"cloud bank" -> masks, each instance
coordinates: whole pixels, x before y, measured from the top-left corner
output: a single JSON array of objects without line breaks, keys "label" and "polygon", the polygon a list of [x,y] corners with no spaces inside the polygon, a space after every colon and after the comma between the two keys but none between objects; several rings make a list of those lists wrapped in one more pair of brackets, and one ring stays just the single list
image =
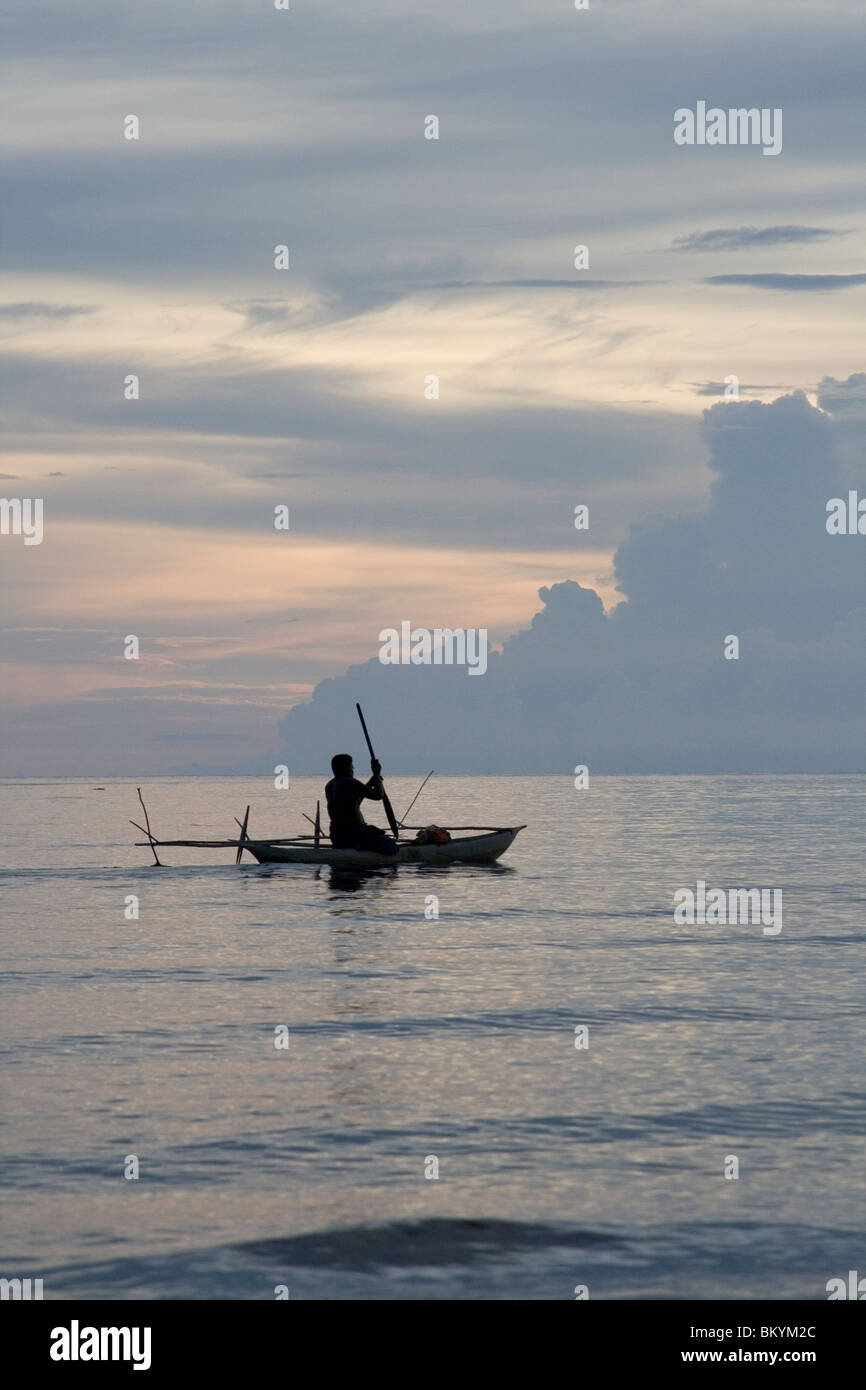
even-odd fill
[{"label": "cloud bank", "polygon": [[[866,771],[863,692],[866,681],[865,536],[831,537],[826,530],[826,503],[858,484],[832,418],[798,391],[771,402],[721,402],[703,413],[714,481],[704,513],[636,524],[616,552],[616,576],[624,601],[606,615],[597,593],[569,580],[539,590],[543,608],[495,654],[483,679],[471,680],[463,668],[382,666],[377,657],[317,686],[311,703],[293,708],[281,724],[281,751],[298,772],[321,770],[337,748],[358,749],[353,702],[360,699],[379,734],[380,756],[395,773],[434,767],[444,772],[568,773],[578,763],[598,772],[738,773]],[[725,640],[739,638],[739,659],[725,659]]]}]

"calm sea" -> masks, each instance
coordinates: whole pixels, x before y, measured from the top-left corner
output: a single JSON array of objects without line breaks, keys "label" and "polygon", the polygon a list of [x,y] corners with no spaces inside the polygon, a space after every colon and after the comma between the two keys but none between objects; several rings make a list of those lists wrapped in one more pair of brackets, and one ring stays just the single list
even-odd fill
[{"label": "calm sea", "polygon": [[[3,1276],[43,1276],[46,1297],[270,1299],[285,1285],[292,1299],[571,1299],[585,1285],[591,1298],[824,1299],[828,1279],[866,1268],[864,1229],[864,996],[866,777],[597,777],[579,792],[568,778],[432,778],[411,822],[528,824],[498,867],[386,870],[349,883],[314,867],[234,865],[232,851],[165,850],[166,868],[151,867],[127,818],[140,819],[134,783],[22,782],[0,784],[4,979]],[[157,835],[227,837],[249,802],[254,835],[301,832],[323,784],[306,778],[279,792],[266,779],[153,779],[144,791]],[[711,887],[782,889],[783,930],[772,937],[758,925],[675,925],[672,895],[701,879]],[[389,780],[398,813],[413,796],[421,777]]]}]

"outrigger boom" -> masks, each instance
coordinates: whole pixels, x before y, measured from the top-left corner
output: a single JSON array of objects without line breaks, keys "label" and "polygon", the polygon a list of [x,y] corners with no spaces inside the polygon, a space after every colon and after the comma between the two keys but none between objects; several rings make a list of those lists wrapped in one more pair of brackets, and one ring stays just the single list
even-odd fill
[{"label": "outrigger boom", "polygon": [[[137,847],[148,847],[152,844],[158,847],[231,848],[242,847],[246,849],[260,848],[269,845],[281,846],[290,845],[305,845],[316,840],[316,835],[301,835],[285,838],[270,838],[266,840],[255,840],[248,837],[240,839],[208,840],[189,840],[183,839],[163,840],[155,838],[135,843]],[[458,826],[456,827],[439,827],[442,829],[462,831],[472,830],[493,833],[502,833],[507,827],[471,826]],[[403,826],[402,829],[420,830],[426,827]],[[515,831],[525,828],[525,824],[514,828]]]},{"label": "outrigger boom", "polygon": [[[284,845],[294,845],[311,841],[315,838],[311,835],[261,841],[253,840],[248,837],[243,839],[207,840],[162,840],[154,839],[152,843],[158,847],[230,848],[242,847],[246,849],[269,844]],[[149,846],[151,841],[146,840],[139,842],[135,842],[136,846]]]}]

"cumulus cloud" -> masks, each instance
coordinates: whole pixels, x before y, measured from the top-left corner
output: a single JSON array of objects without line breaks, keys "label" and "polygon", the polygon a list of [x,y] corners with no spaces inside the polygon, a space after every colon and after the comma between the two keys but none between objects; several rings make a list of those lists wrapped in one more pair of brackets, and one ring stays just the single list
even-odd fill
[{"label": "cumulus cloud", "polygon": [[[338,746],[355,747],[354,700],[360,700],[381,732],[379,754],[396,773],[434,766],[448,772],[537,772],[566,774],[580,762],[599,772],[781,772],[866,770],[862,692],[866,675],[866,589],[863,582],[863,537],[830,537],[826,530],[826,501],[856,485],[840,452],[833,419],[798,392],[771,402],[720,403],[704,412],[713,483],[705,512],[636,524],[616,553],[616,575],[624,601],[607,615],[596,592],[568,580],[540,589],[543,608],[490,659],[487,675],[474,679],[461,667],[384,666],[375,658],[317,686],[311,703],[293,708],[281,724],[282,748],[289,765],[303,772],[321,769]],[[732,634],[740,640],[739,660],[724,659],[724,642]]]},{"label": "cumulus cloud", "polygon": [[831,376],[825,376],[819,384],[819,403],[822,408],[837,413],[866,405],[866,373],[852,373],[845,381],[838,381]]}]

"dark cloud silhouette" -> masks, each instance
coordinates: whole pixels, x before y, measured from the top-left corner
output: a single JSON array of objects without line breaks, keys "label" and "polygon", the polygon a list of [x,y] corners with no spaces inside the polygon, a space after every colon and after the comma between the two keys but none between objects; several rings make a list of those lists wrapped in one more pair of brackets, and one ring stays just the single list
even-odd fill
[{"label": "dark cloud silhouette", "polygon": [[33,301],[14,303],[0,304],[0,319],[20,319],[33,318],[66,319],[96,312],[98,306],[53,304]]},{"label": "dark cloud silhouette", "polygon": [[[710,396],[714,397],[725,396],[728,386],[723,382],[710,381],[705,383],[695,384],[695,394],[699,396]],[[739,381],[738,388],[740,395],[764,391],[779,390],[778,385],[774,386],[770,384],[746,384]]]},{"label": "dark cloud silhouette", "polygon": [[[865,537],[830,537],[826,530],[826,502],[856,484],[837,445],[835,422],[798,392],[769,403],[720,403],[704,412],[714,480],[705,512],[634,525],[616,555],[616,580],[626,600],[606,616],[597,594],[569,580],[539,590],[543,608],[490,659],[487,675],[471,678],[464,667],[382,666],[377,657],[317,686],[311,703],[292,709],[281,724],[283,756],[298,772],[320,770],[337,746],[355,747],[354,700],[360,700],[381,732],[378,751],[395,773],[434,766],[441,771],[567,773],[580,762],[599,772],[779,772],[866,771],[863,704],[866,622]],[[740,641],[739,660],[724,659],[724,640],[733,633]],[[378,652],[378,633],[370,633],[371,650]],[[394,626],[413,614],[394,613]]]},{"label": "dark cloud silhouette", "polygon": [[508,289],[512,288],[590,290],[626,289],[666,283],[662,281],[630,280],[598,280],[579,278],[581,273],[576,271],[576,278],[571,280],[553,279],[532,279],[445,281],[422,286],[422,288],[441,289]]},{"label": "dark cloud silhouette", "polygon": [[866,274],[861,273],[845,275],[825,274],[795,274],[767,273],[765,274],[729,274],[706,277],[703,283],[715,285],[742,285],[760,289],[799,292],[838,290],[866,284]]},{"label": "dark cloud silhouette", "polygon": [[848,230],[839,230],[801,225],[781,225],[761,228],[746,226],[734,228],[718,228],[703,232],[695,232],[674,238],[669,249],[703,252],[720,252],[780,245],[809,243],[851,234]]}]

